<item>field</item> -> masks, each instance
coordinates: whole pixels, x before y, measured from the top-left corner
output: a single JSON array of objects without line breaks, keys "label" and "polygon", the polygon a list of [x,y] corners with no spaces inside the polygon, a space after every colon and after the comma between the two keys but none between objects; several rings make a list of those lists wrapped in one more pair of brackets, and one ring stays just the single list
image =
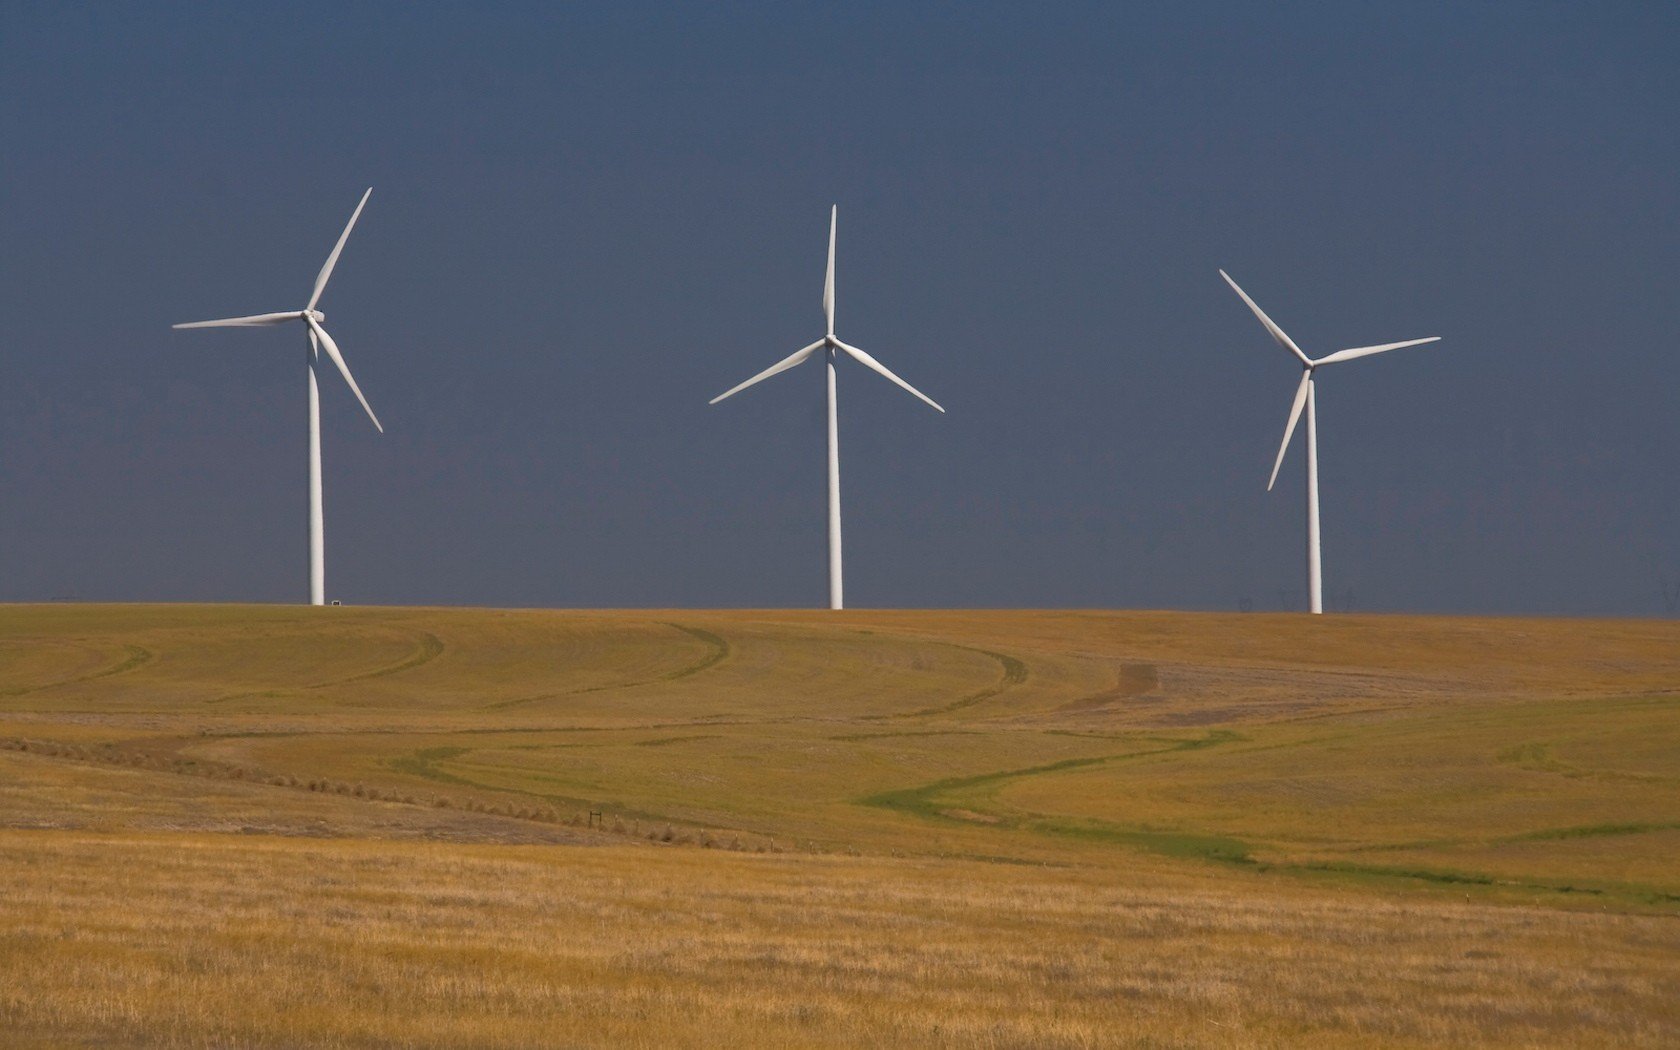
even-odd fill
[{"label": "field", "polygon": [[918,1047],[1680,1045],[1680,623],[1078,612],[614,612],[162,606],[0,607],[0,1044],[8,1046],[914,1046]]}]

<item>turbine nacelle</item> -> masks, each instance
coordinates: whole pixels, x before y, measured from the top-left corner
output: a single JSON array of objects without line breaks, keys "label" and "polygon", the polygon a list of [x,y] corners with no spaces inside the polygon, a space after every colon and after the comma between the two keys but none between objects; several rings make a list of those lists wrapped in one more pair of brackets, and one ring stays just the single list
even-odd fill
[{"label": "turbine nacelle", "polygon": [[1311,396],[1313,375],[1318,367],[1394,350],[1438,341],[1440,337],[1431,337],[1346,349],[1315,359],[1308,357],[1299,347],[1236,283],[1225,271],[1219,270],[1220,275],[1249,308],[1278,345],[1292,353],[1302,365],[1303,373],[1295,395],[1285,432],[1268,486],[1268,492],[1274,486],[1291,439],[1301,415]]},{"label": "turbine nacelle", "polygon": [[333,339],[322,326],[327,316],[316,307],[348,238],[371,193],[371,187],[364,194],[317,277],[308,304],[301,310],[173,325],[178,329],[221,327],[246,327],[278,325],[301,320],[307,327],[311,350],[320,349],[331,359],[377,429],[382,433],[382,426],[359,388]]},{"label": "turbine nacelle", "polygon": [[746,388],[803,362],[819,351],[845,354],[884,377],[940,412],[945,411],[941,406],[893,373],[872,356],[862,350],[840,341],[835,333],[834,317],[835,299],[835,252],[837,221],[837,206],[831,210],[831,226],[823,300],[827,331],[821,339],[794,353],[767,369],[711,400],[714,404]]}]

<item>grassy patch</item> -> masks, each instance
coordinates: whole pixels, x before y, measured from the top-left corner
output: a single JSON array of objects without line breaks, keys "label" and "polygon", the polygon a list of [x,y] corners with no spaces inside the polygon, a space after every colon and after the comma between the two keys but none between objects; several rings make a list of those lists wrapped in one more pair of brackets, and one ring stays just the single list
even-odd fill
[{"label": "grassy patch", "polygon": [[[945,779],[920,786],[878,793],[859,799],[859,804],[908,813],[925,819],[954,820],[943,811],[957,806],[985,812],[973,797],[977,789],[993,789],[1013,781],[1141,758],[1202,749],[1243,739],[1241,734],[1228,730],[1217,730],[1200,737],[1186,739],[1146,738],[1165,742],[1163,746],[1111,755],[1068,759],[1036,766]],[[1018,822],[999,814],[987,813],[1001,824],[1018,827]]]},{"label": "grassy patch", "polygon": [[430,781],[466,786],[478,786],[471,781],[437,768],[437,763],[458,757],[468,752],[469,748],[454,746],[438,746],[418,750],[410,754],[398,756],[387,760],[386,766],[397,772],[420,777]]}]

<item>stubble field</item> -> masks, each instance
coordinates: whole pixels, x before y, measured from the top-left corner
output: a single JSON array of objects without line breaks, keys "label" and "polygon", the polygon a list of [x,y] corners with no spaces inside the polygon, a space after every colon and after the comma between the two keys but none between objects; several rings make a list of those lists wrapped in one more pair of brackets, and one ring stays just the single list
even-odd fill
[{"label": "stubble field", "polygon": [[1073,612],[616,612],[153,606],[0,608],[0,1027],[8,1045],[307,1046],[926,1046],[1675,1045],[1680,1037],[1680,623]]}]

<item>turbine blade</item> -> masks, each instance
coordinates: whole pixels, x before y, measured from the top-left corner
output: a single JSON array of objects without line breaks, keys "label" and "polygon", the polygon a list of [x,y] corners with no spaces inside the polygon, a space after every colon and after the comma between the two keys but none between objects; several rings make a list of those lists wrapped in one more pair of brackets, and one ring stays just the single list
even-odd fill
[{"label": "turbine blade", "polygon": [[365,192],[341,235],[318,275],[306,309],[313,310],[320,299],[350,233],[371,193],[371,186]]},{"label": "turbine blade", "polygon": [[1312,365],[1311,361],[1286,333],[1273,322],[1264,312],[1236,283],[1222,268],[1219,273],[1251,310],[1279,345],[1289,350],[1305,365]]},{"label": "turbine blade", "polygon": [[800,364],[825,345],[825,340],[820,340],[790,355],[774,365],[712,399],[708,404],[715,404],[736,393],[761,381]]},{"label": "turbine blade", "polygon": [[1439,341],[1440,337],[1428,337],[1420,339],[1341,350],[1314,362],[1315,366],[1345,361],[1398,349]]},{"label": "turbine blade", "polygon": [[379,432],[383,434],[383,428],[358,386],[346,364],[336,344],[324,328],[311,317],[305,317],[312,333],[318,338],[322,346],[331,358]]},{"label": "turbine blade", "polygon": [[866,352],[842,342],[835,340],[842,350],[858,361],[902,388],[940,412],[946,412],[941,406],[899,377]]},{"label": "turbine blade", "polygon": [[172,325],[172,329],[190,329],[216,327],[255,326],[269,326],[299,319],[302,315],[296,311],[262,314],[231,318],[176,324]]},{"label": "turbine blade", "polygon": [[1310,369],[1305,371],[1295,397],[1285,432],[1267,489],[1271,491],[1277,477],[1294,431],[1298,423],[1308,395],[1311,373]]},{"label": "turbine blade", "polygon": [[835,270],[837,215],[837,205],[832,205],[831,210],[831,224],[823,302],[828,334],[833,335],[835,328],[834,314],[835,310]]}]

